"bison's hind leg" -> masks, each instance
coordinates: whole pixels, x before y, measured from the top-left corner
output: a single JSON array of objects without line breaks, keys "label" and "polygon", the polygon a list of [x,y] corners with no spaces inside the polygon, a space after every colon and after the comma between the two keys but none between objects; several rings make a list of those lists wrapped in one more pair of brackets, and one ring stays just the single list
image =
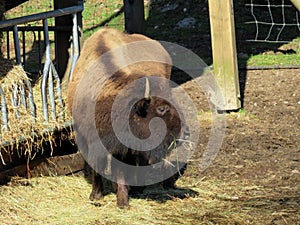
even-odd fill
[{"label": "bison's hind leg", "polygon": [[102,198],[103,196],[103,183],[101,175],[97,174],[93,169],[92,186],[92,191],[89,198],[91,201],[96,200],[98,200]]},{"label": "bison's hind leg", "polygon": [[[114,185],[116,190],[117,200],[117,207],[124,209],[125,208],[129,208],[129,190],[130,188],[126,181],[124,172],[123,169],[125,169],[118,166],[116,166],[112,168],[113,170],[112,172],[114,177],[115,177],[116,182]],[[127,152],[127,154],[117,154],[113,155],[117,160],[122,161],[122,162],[127,164],[131,164],[131,156],[130,152]]]}]

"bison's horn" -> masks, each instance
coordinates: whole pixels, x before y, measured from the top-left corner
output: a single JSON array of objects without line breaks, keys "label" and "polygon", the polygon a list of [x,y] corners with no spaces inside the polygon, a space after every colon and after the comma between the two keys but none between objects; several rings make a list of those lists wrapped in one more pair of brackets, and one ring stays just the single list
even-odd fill
[{"label": "bison's horn", "polygon": [[146,100],[150,100],[150,86],[148,78],[146,78],[145,88],[145,92],[144,97]]}]

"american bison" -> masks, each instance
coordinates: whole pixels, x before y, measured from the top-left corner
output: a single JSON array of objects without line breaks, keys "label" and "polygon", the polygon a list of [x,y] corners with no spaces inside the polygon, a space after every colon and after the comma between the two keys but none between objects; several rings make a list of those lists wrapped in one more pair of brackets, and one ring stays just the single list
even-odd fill
[{"label": "american bison", "polygon": [[[128,192],[132,180],[147,176],[147,174],[135,174],[127,171],[123,164],[142,168],[163,161],[170,153],[170,145],[176,140],[188,139],[189,133],[183,115],[172,99],[171,89],[168,82],[170,78],[172,63],[170,56],[160,43],[142,35],[136,34],[127,34],[117,30],[107,28],[103,28],[86,40],[83,47],[69,84],[68,99],[68,107],[72,114],[76,133],[76,138],[80,143],[79,147],[86,160],[91,166],[93,170],[92,192],[90,196],[91,200],[100,199],[103,195],[103,184],[101,176],[109,169],[116,184],[117,196],[117,206],[121,208],[129,206]],[[116,163],[108,162],[112,160],[123,162],[122,166]],[[89,106],[88,102],[94,102],[93,108]],[[116,132],[117,128],[121,130],[118,135]],[[97,138],[101,140],[101,145],[96,140]],[[152,143],[159,139],[159,144]],[[91,128],[95,125],[96,131]],[[137,183],[133,186],[141,185]]]}]

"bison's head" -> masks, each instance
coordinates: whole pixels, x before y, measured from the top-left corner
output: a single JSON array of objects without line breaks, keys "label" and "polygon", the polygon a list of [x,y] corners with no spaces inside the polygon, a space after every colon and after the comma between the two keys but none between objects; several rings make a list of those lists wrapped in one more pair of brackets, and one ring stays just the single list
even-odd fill
[{"label": "bison's head", "polygon": [[[167,154],[170,145],[176,141],[178,143],[189,138],[189,130],[182,113],[175,101],[172,99],[171,90],[167,85],[161,85],[163,87],[154,87],[159,85],[157,84],[153,84],[154,88],[150,88],[150,84],[147,77],[145,80],[145,90],[144,97],[134,104],[130,111],[129,122],[130,128],[134,136],[135,136],[139,139],[147,140],[150,136],[154,137],[149,141],[158,141],[156,150],[163,152],[162,158]],[[165,133],[161,131],[165,129]]]}]

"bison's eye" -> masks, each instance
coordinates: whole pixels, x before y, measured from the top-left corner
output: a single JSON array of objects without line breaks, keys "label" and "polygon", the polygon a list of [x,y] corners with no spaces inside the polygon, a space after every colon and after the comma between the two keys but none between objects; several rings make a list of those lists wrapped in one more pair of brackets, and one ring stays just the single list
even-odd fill
[{"label": "bison's eye", "polygon": [[169,111],[169,106],[167,105],[163,105],[165,106],[161,106],[157,107],[157,110],[156,108],[158,115],[162,116],[166,114],[165,113]]}]

